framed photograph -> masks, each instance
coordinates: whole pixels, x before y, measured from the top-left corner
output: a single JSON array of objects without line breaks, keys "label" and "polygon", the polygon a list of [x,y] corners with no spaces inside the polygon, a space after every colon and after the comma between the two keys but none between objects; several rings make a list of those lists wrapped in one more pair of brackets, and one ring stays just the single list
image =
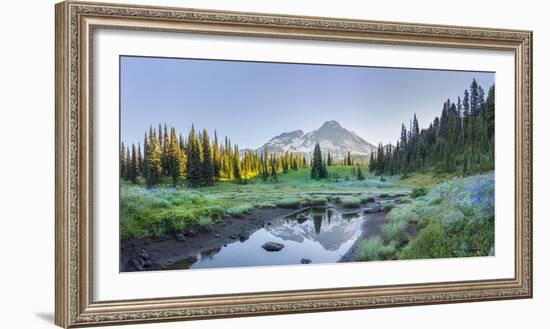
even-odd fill
[{"label": "framed photograph", "polygon": [[56,5],[56,324],[63,327],[197,319],[526,298],[532,295],[532,33],[527,31],[200,10],[66,1]]}]

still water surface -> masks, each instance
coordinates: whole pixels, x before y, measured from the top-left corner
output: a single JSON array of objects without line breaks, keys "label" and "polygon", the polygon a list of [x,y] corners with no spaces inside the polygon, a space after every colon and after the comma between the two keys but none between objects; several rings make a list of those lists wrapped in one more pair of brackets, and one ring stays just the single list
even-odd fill
[{"label": "still water surface", "polygon": [[[362,224],[365,215],[361,213],[347,214],[342,214],[335,210],[330,209],[309,209],[294,215],[272,221],[270,225],[266,225],[256,231],[245,241],[238,241],[197,255],[198,261],[192,264],[185,261],[173,264],[170,268],[209,268],[272,265],[287,265],[300,264],[302,259],[308,259],[313,263],[333,263],[338,261],[353,245],[362,232]],[[269,252],[263,249],[262,245],[267,242],[275,242],[284,244],[284,248],[276,252]]]}]

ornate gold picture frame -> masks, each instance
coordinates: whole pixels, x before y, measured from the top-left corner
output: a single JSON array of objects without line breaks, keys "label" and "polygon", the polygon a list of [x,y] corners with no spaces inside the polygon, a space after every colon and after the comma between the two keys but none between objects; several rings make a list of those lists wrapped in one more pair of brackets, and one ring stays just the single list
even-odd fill
[{"label": "ornate gold picture frame", "polygon": [[[386,22],[186,9],[64,1],[56,5],[56,131],[56,216],[55,239],[56,249],[55,324],[64,327],[201,319],[357,309],[526,298],[531,298],[533,290],[532,265],[532,32],[526,31]],[[515,190],[514,239],[515,269],[513,278],[373,286],[362,286],[190,296],[100,301],[94,299],[93,261],[94,193],[93,147],[94,113],[93,94],[94,90],[92,49],[94,32],[102,29],[114,30],[186,33],[247,37],[357,43],[439,47],[451,49],[485,49],[512,51],[515,59]]]}]

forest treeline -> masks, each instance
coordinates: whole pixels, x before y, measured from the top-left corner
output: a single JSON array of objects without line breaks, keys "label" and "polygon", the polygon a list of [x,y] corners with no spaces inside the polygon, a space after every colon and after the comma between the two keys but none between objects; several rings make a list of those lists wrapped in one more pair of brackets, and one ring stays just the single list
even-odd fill
[{"label": "forest treeline", "polygon": [[[363,163],[354,163],[350,152],[341,160],[335,160],[328,151],[325,157],[317,142],[311,159],[307,159],[303,154],[288,152],[276,154],[270,154],[268,149],[239,151],[238,145],[233,145],[228,137],[219,143],[216,131],[212,140],[206,129],[197,132],[193,125],[185,138],[173,128],[168,129],[165,123],[164,129],[160,124],[157,129],[151,127],[144,135],[143,144],[127,146],[122,142],[120,152],[120,178],[136,183],[143,180],[149,188],[159,185],[165,177],[170,178],[174,186],[181,180],[185,180],[188,185],[194,187],[211,185],[218,181],[236,181],[245,183],[250,179],[258,176],[265,180],[277,181],[277,173],[284,173],[304,167],[311,167],[311,179],[322,179],[330,177],[327,167],[335,165],[359,166]],[[377,175],[403,175],[420,170],[432,170],[467,175],[494,169],[494,136],[495,86],[491,85],[486,97],[484,89],[474,79],[462,97],[458,97],[456,102],[445,101],[440,116],[436,117],[428,127],[421,130],[415,113],[408,129],[402,124],[400,137],[394,145],[379,144],[376,152],[370,153],[369,170]],[[357,177],[364,179],[359,167]]]},{"label": "forest treeline", "polygon": [[158,130],[152,127],[144,134],[143,147],[141,143],[126,146],[122,142],[120,152],[120,177],[135,184],[142,177],[149,188],[159,185],[165,176],[171,178],[173,185],[177,184],[179,180],[185,179],[188,185],[195,187],[212,185],[216,181],[237,181],[246,183],[248,179],[259,176],[266,180],[277,180],[277,174],[307,166],[305,156],[287,152],[277,155],[268,153],[267,146],[261,151],[246,150],[242,153],[237,145],[232,145],[231,140],[226,137],[223,143],[219,143],[216,131],[212,142],[206,129],[197,132],[193,125],[185,138],[176,132],[174,126],[169,129],[164,124],[164,130],[160,124]]},{"label": "forest treeline", "polygon": [[408,129],[402,124],[400,137],[395,146],[379,144],[376,152],[372,153],[369,162],[369,171],[373,172],[378,175],[393,175],[398,174],[405,175],[414,171],[433,168],[438,172],[445,172],[458,173],[465,175],[494,169],[494,141],[495,89],[494,84],[490,87],[486,97],[483,89],[474,79],[465,91],[462,100],[459,96],[456,102],[452,102],[448,99],[443,105],[441,115],[435,119],[427,128],[419,129],[419,124],[415,114]]}]

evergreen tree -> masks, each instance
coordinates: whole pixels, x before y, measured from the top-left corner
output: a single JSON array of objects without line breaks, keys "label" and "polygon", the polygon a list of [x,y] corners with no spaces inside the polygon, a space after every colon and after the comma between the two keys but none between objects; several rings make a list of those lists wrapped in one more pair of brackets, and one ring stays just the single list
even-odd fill
[{"label": "evergreen tree", "polygon": [[376,160],[375,171],[376,175],[381,175],[384,171],[384,148],[381,142],[379,145],[376,154]]},{"label": "evergreen tree", "polygon": [[138,142],[137,157],[137,176],[142,175],[143,169],[143,160],[142,153],[141,149],[140,142]]},{"label": "evergreen tree", "polygon": [[288,173],[289,169],[289,155],[288,151],[286,151],[283,158],[281,162],[282,162],[282,169],[283,173]]},{"label": "evergreen tree", "polygon": [[202,136],[202,156],[201,171],[201,175],[202,185],[208,186],[214,184],[214,165],[212,159],[212,155],[211,146],[208,134],[206,129],[203,129]]},{"label": "evergreen tree", "polygon": [[162,153],[158,139],[155,131],[154,130],[150,136],[151,138],[147,146],[147,152],[148,156],[147,163],[147,169],[146,182],[148,189],[156,186],[160,183],[160,179],[162,172]]},{"label": "evergreen tree", "polygon": [[218,182],[220,178],[221,168],[221,160],[220,151],[218,143],[217,133],[218,132],[214,131],[214,139],[212,147],[213,162],[214,178]]},{"label": "evergreen tree", "polygon": [[126,157],[125,164],[126,166],[124,170],[125,171],[125,175],[124,179],[129,180],[131,180],[131,166],[132,168],[131,155],[130,149],[127,145],[126,152]]},{"label": "evergreen tree", "polygon": [[174,187],[177,185],[178,179],[180,176],[180,166],[181,156],[180,152],[181,152],[176,135],[175,129],[172,126],[170,133],[170,138],[168,142],[167,141],[168,146],[168,150],[166,156],[167,160],[168,171],[172,179],[172,183]]},{"label": "evergreen tree", "polygon": [[319,143],[316,143],[314,149],[311,167],[311,178],[314,179],[318,180],[318,179],[322,178],[323,170],[323,163],[322,156]]},{"label": "evergreen tree", "polygon": [[486,103],[486,117],[487,123],[488,137],[490,140],[494,139],[494,130],[495,108],[495,99],[494,101],[495,93],[495,85],[491,86],[488,92]]},{"label": "evergreen tree", "polygon": [[272,155],[270,158],[270,175],[272,180],[274,181],[278,181],[276,165],[276,161]]},{"label": "evergreen tree", "polygon": [[368,163],[369,172],[374,172],[374,171],[376,167],[376,162],[374,156],[375,152],[371,152],[370,156],[369,165]]},{"label": "evergreen tree", "polygon": [[122,141],[119,153],[119,164],[120,178],[124,179],[126,176],[126,167],[127,169],[126,160],[126,151],[124,143]]},{"label": "evergreen tree", "polygon": [[141,172],[142,177],[146,178],[147,177],[148,167],[148,155],[147,151],[148,147],[148,137],[146,132],[144,135],[143,158]]},{"label": "evergreen tree", "polygon": [[358,168],[357,166],[357,180],[360,180],[361,181],[365,179],[364,175],[362,173],[360,165]]},{"label": "evergreen tree", "polygon": [[193,124],[189,133],[187,147],[186,151],[187,163],[186,167],[187,177],[188,183],[192,186],[198,186],[202,183],[201,168],[201,163],[200,148],[196,133]]},{"label": "evergreen tree", "polygon": [[267,145],[265,145],[261,159],[262,165],[262,179],[266,182],[270,175],[270,171],[268,161],[268,150]]},{"label": "evergreen tree", "polygon": [[135,144],[132,143],[131,154],[128,177],[131,182],[135,184],[136,183],[136,179],[139,171],[137,157]]},{"label": "evergreen tree", "polygon": [[235,145],[234,148],[234,153],[232,161],[233,167],[233,175],[234,179],[239,180],[241,180],[241,166],[240,161],[239,150],[237,145]]},{"label": "evergreen tree", "polygon": [[169,169],[170,171],[169,158],[168,156],[170,144],[166,123],[164,126],[163,138],[162,147],[162,161],[163,175],[170,175]]}]

